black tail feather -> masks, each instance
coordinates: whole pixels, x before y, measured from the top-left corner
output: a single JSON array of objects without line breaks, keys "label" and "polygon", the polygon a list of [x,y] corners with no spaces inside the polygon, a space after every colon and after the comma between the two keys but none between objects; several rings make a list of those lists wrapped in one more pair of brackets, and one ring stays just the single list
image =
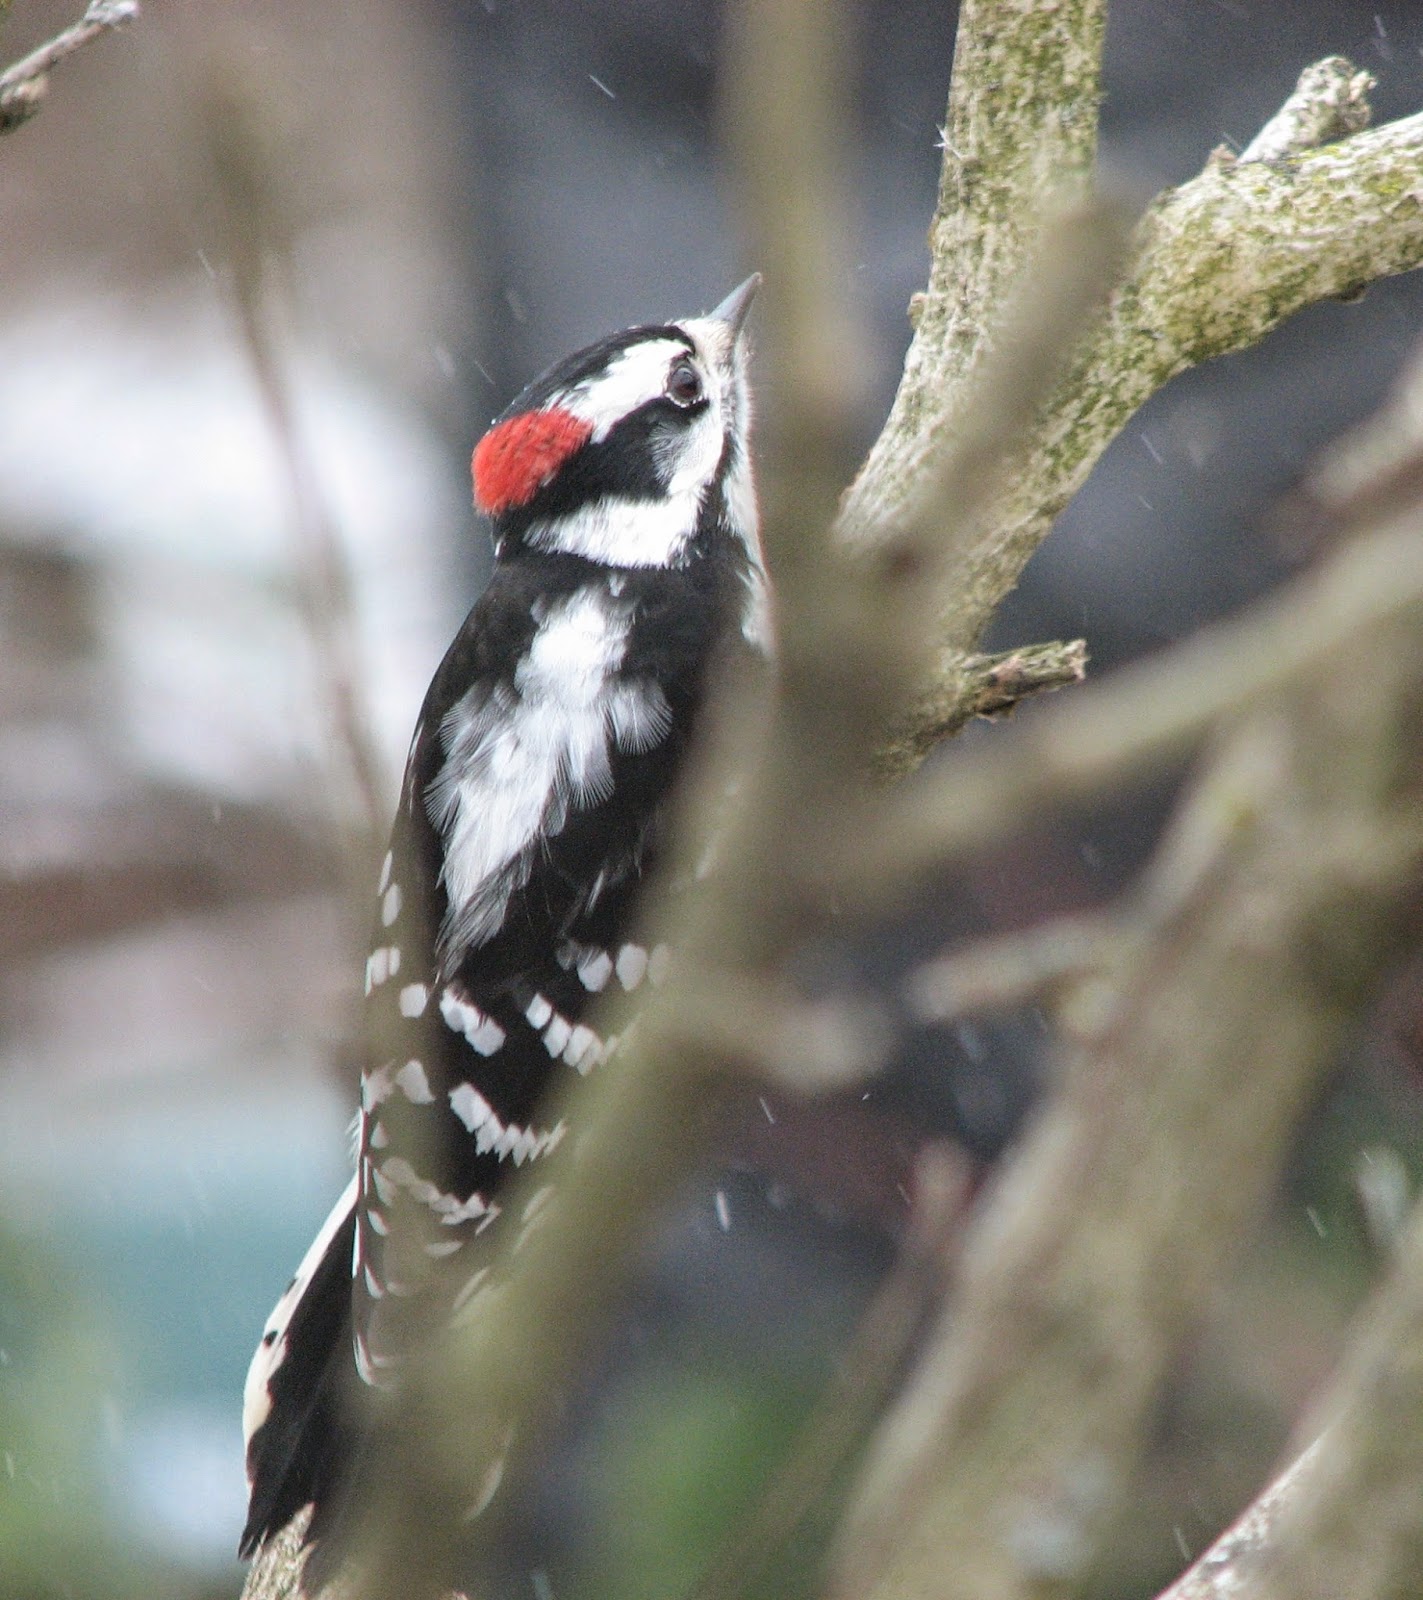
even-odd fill
[{"label": "black tail feather", "polygon": [[333,1497],[337,1473],[349,1458],[348,1388],[353,1373],[351,1321],[351,1266],[355,1225],[353,1209],[336,1231],[294,1309],[285,1332],[285,1353],[267,1381],[271,1409],[248,1443],[249,1511],[238,1554],[248,1559],[308,1503],[316,1507],[305,1538],[309,1544],[319,1532],[323,1506]]}]

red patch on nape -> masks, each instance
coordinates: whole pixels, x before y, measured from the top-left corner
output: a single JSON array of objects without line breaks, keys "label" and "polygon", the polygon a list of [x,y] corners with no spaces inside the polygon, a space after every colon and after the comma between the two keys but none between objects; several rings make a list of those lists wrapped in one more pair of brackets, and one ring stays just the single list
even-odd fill
[{"label": "red patch on nape", "polygon": [[495,426],[477,443],[472,459],[474,498],[477,509],[494,517],[527,502],[554,476],[564,462],[591,437],[592,425],[562,408],[554,407],[519,414]]}]

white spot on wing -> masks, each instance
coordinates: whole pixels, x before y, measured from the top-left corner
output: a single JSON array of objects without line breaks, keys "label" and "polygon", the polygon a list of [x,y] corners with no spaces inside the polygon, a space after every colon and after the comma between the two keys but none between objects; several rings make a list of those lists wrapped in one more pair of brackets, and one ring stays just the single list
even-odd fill
[{"label": "white spot on wing", "polygon": [[[498,1214],[499,1208],[476,1191],[466,1200],[462,1201],[416,1173],[408,1160],[402,1157],[390,1157],[373,1173],[376,1189],[385,1203],[389,1205],[397,1188],[404,1189],[412,1198],[428,1207],[444,1225],[452,1225],[474,1219],[481,1219],[485,1225]],[[398,1292],[393,1285],[388,1285],[392,1292]]]},{"label": "white spot on wing", "polygon": [[446,986],[441,998],[441,1014],[447,1025],[454,1031],[462,1034],[476,1052],[485,1057],[495,1054],[505,1042],[506,1032],[501,1026],[476,1006],[460,997],[452,986]]},{"label": "white spot on wing", "polygon": [[393,1358],[372,1352],[364,1331],[357,1330],[354,1341],[355,1359],[359,1375],[366,1384],[377,1387],[382,1381],[379,1375],[380,1369],[388,1368],[394,1365]]},{"label": "white spot on wing", "polygon": [[399,916],[402,900],[400,885],[392,883],[383,893],[381,908],[381,916],[382,926],[391,927]]},{"label": "white spot on wing", "polygon": [[601,1058],[602,1044],[597,1034],[588,1025],[580,1024],[573,1029],[562,1057],[566,1063],[585,1075]]},{"label": "white spot on wing", "polygon": [[383,894],[389,884],[393,865],[393,851],[387,851],[382,864],[377,889],[377,894]]},{"label": "white spot on wing", "polygon": [[639,986],[646,972],[649,958],[646,949],[636,944],[629,943],[623,945],[619,951],[616,961],[616,971],[618,979],[625,991],[631,992]]},{"label": "white spot on wing", "polygon": [[553,1005],[541,994],[535,994],[527,1006],[525,1014],[530,1025],[536,1029],[542,1029],[553,1015]]},{"label": "white spot on wing", "polygon": [[566,1126],[560,1121],[553,1129],[543,1130],[504,1123],[479,1091],[466,1081],[451,1091],[449,1096],[450,1108],[476,1140],[476,1149],[479,1154],[493,1152],[501,1159],[512,1155],[517,1166],[527,1159],[534,1159],[557,1146]]},{"label": "white spot on wing", "polygon": [[406,1062],[395,1075],[395,1082],[409,1101],[418,1104],[432,1103],[434,1099],[422,1061],[412,1059]]},{"label": "white spot on wing", "polygon": [[391,950],[385,945],[378,950],[371,950],[371,954],[365,959],[365,992],[370,995],[371,989],[378,989],[391,974]]},{"label": "white spot on wing", "polygon": [[425,1011],[429,996],[427,985],[421,984],[412,984],[401,989],[399,996],[399,1008],[402,1015],[411,1019],[419,1018]]},{"label": "white spot on wing", "polygon": [[362,1077],[361,1094],[362,1109],[368,1113],[389,1097],[393,1089],[392,1062],[381,1067],[367,1071]]},{"label": "white spot on wing", "polygon": [[569,1042],[572,1032],[572,1025],[561,1015],[555,1014],[543,1033],[543,1041],[546,1049],[551,1057],[559,1057]]},{"label": "white spot on wing", "polygon": [[600,993],[604,989],[613,970],[613,960],[605,950],[589,950],[582,955],[577,966],[578,977],[588,991],[594,993]]}]

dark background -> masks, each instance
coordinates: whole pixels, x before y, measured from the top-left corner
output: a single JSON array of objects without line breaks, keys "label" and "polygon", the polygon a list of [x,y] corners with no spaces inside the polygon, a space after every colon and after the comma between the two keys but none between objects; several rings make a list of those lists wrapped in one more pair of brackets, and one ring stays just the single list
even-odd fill
[{"label": "dark background", "polygon": [[[0,1448],[0,1548],[66,1571],[74,1591],[233,1589],[241,1499],[238,1391],[262,1319],[343,1180],[352,1016],[364,934],[344,892],[337,824],[348,808],[296,606],[290,511],[231,313],[231,229],[210,156],[215,102],[245,107],[267,169],[266,242],[282,244],[292,287],[282,349],[299,402],[299,430],[349,554],[358,596],[366,698],[391,797],[416,703],[488,563],[464,475],[479,430],[540,367],[613,327],[704,310],[750,269],[715,132],[720,6],[692,2],[151,0],[141,23],[66,65],[39,120],[0,142],[0,1267]],[[991,1158],[1015,1129],[1046,1063],[1040,1017],[900,1035],[894,1068],[864,1102],[749,1116],[665,1227],[612,1350],[569,1409],[569,1428],[510,1557],[509,1594],[677,1594],[801,1417],[894,1250],[908,1165],[924,1139],[949,1135]],[[1100,673],[1246,604],[1290,571],[1289,545],[1263,516],[1315,450],[1375,405],[1422,328],[1419,280],[1405,277],[1300,316],[1258,349],[1179,378],[1138,416],[1067,512],[995,624],[994,644],[1085,634]],[[1336,1348],[1341,1325],[1372,1272],[1350,1201],[1360,1151],[1385,1144],[1415,1165],[1420,1151],[1418,975],[1399,974],[1314,1116],[1283,1188],[1163,1411],[1146,1506],[1120,1547],[1103,1593],[1146,1594],[1250,1492]],[[1115,0],[1108,36],[1102,156],[1111,180],[1140,195],[1194,174],[1216,144],[1246,144],[1311,59],[1342,52],[1378,76],[1377,121],[1423,108],[1423,14],[1410,5]],[[854,7],[858,78],[843,119],[853,222],[843,293],[869,334],[864,443],[883,419],[908,335],[904,305],[923,279],[953,30],[952,6],[887,0]],[[827,959],[895,993],[904,970],[947,938],[1104,900],[1130,880],[1170,803],[1171,777],[1016,844],[951,887],[927,885],[914,918]],[[7,60],[70,20],[70,7],[19,0],[0,42]],[[0,1554],[0,1592],[45,1592]]]}]

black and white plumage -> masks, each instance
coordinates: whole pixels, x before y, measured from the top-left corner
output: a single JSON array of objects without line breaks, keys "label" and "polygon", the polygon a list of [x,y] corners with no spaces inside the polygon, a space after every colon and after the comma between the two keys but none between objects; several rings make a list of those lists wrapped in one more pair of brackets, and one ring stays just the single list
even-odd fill
[{"label": "black and white plumage", "polygon": [[378,1388],[397,1381],[402,1353],[448,1315],[477,1305],[509,1172],[548,1159],[568,1131],[546,1108],[550,1089],[600,1065],[617,1045],[588,1020],[598,996],[656,983],[668,953],[639,943],[634,922],[641,887],[657,857],[670,792],[694,737],[711,676],[731,651],[765,652],[769,627],[748,442],[750,415],[740,329],[758,280],[749,279],[707,317],[623,331],[567,359],[525,389],[479,443],[473,458],[475,502],[493,523],[494,575],[437,670],[415,729],[391,841],[377,884],[377,930],[366,968],[366,1041],[357,1172],[270,1318],[246,1379],[244,1417],[251,1498],[241,1553],[253,1554],[307,1504],[314,1508],[307,1539],[321,1538],[361,1440],[345,1395],[358,1379]]}]

